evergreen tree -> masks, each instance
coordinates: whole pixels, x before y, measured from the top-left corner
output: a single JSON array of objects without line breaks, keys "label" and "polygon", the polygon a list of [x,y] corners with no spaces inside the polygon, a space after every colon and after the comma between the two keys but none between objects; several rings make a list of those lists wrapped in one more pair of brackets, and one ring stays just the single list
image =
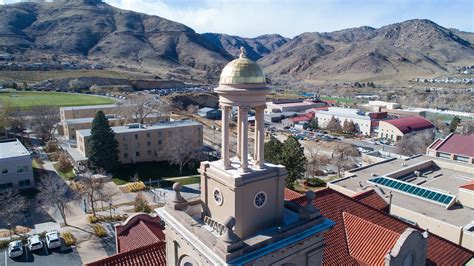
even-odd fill
[{"label": "evergreen tree", "polygon": [[105,115],[102,111],[98,111],[95,116],[92,123],[91,134],[89,141],[89,160],[91,163],[93,168],[99,169],[103,169],[109,172],[115,168],[119,164],[118,151],[118,143],[115,138],[115,134],[112,130]]},{"label": "evergreen tree", "polygon": [[461,121],[461,119],[459,117],[455,116],[452,120],[450,124],[450,132],[454,133],[456,130]]},{"label": "evergreen tree", "polygon": [[294,183],[297,179],[303,178],[305,170],[305,166],[307,159],[304,153],[304,149],[302,146],[294,136],[289,136],[284,142],[281,149],[280,164],[285,165],[288,175],[285,181],[285,186],[289,188],[293,189]]},{"label": "evergreen tree", "polygon": [[275,164],[280,164],[281,159],[282,147],[283,144],[277,139],[275,138],[271,138],[270,141],[264,144],[264,157],[265,161]]},{"label": "evergreen tree", "polygon": [[308,129],[315,130],[317,130],[319,126],[318,123],[318,121],[317,117],[314,117],[308,124]]}]

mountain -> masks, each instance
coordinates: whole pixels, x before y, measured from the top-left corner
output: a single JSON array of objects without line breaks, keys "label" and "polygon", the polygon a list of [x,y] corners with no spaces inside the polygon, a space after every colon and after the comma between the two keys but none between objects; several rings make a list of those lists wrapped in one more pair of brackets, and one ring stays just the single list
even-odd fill
[{"label": "mountain", "polygon": [[255,38],[246,38],[224,34],[214,33],[205,33],[202,35],[215,45],[235,57],[238,57],[240,53],[240,47],[244,47],[246,51],[247,57],[253,60],[257,60],[269,54],[288,42],[289,39],[277,34],[262,35]]},{"label": "mountain", "polygon": [[376,29],[369,27],[352,28],[328,33],[304,33],[292,39],[275,51],[259,60],[260,64],[265,67],[266,73],[275,78],[289,78],[315,80],[331,80],[390,79],[403,77],[412,78],[418,76],[433,75],[446,72],[451,65],[470,64],[474,63],[474,46],[472,42],[474,34],[455,30],[447,29],[428,20],[411,20],[400,23],[392,24]]},{"label": "mountain", "polygon": [[165,80],[171,79],[188,82],[215,83],[223,66],[238,55],[240,47],[245,47],[248,57],[258,61],[272,80],[282,81],[303,80],[341,80],[350,81],[368,79],[375,80],[406,79],[444,74],[454,65],[474,65],[474,34],[440,26],[428,20],[411,20],[378,28],[362,27],[322,33],[303,33],[291,39],[274,34],[250,38],[214,33],[199,34],[185,25],[155,16],[119,9],[97,0],[71,0],[60,2],[33,3],[27,2],[0,6],[0,54],[5,53],[13,54],[17,62],[35,62],[42,61],[99,63],[109,69],[152,75]]},{"label": "mountain", "polygon": [[214,78],[226,63],[231,60],[232,56],[187,26],[158,17],[119,9],[98,1],[71,1],[67,3],[19,3],[11,5],[4,5],[0,7],[0,52],[6,52],[14,54],[18,58],[32,61],[50,56],[80,60],[88,60],[105,64],[108,68],[117,68],[128,70],[149,71],[160,75],[164,78],[179,78],[188,79],[194,76],[199,79]]}]

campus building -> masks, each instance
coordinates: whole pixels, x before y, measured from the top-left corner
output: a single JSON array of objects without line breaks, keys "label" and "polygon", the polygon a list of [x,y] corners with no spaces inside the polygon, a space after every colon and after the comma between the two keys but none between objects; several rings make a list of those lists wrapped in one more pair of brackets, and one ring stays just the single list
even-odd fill
[{"label": "campus building", "polygon": [[407,222],[427,230],[452,242],[474,251],[474,230],[472,205],[474,205],[474,167],[466,163],[427,155],[421,155],[412,157],[405,157],[401,156],[393,157],[377,158],[374,163],[347,171],[344,177],[329,183],[329,187],[351,197],[370,189],[376,189],[386,202],[390,202],[389,213]]},{"label": "campus building", "polygon": [[7,139],[3,140],[0,140],[0,190],[11,189],[22,189],[34,187],[34,181],[31,156],[29,152],[18,139]]},{"label": "campus building", "polygon": [[427,154],[432,156],[437,157],[453,160],[470,164],[474,164],[474,135],[464,135],[456,134],[452,133],[444,139],[438,139],[433,142],[427,149]]},{"label": "campus building", "polygon": [[435,130],[435,126],[428,120],[422,117],[418,116],[411,116],[381,121],[379,122],[378,133],[378,138],[385,139],[389,140],[394,142],[402,140],[404,136],[420,134],[428,134],[434,137]]},{"label": "campus building", "polygon": [[[174,147],[185,142],[186,148],[200,148],[203,144],[203,129],[200,123],[193,121],[177,121],[148,125],[144,125],[136,123],[123,126],[111,127],[119,144],[119,161],[123,164],[142,162],[163,161],[168,161],[170,152],[179,152]],[[86,161],[89,154],[89,147],[88,140],[92,134],[90,129],[76,130],[76,149],[80,155],[76,159],[74,153],[71,154],[75,161]]]},{"label": "campus building", "polygon": [[265,113],[271,114],[272,113],[298,112],[303,112],[309,109],[313,108],[317,108],[327,106],[327,103],[323,101],[317,101],[298,99],[277,99],[266,103]]},{"label": "campus building", "polygon": [[60,117],[61,121],[70,120],[68,119],[87,118],[94,117],[97,112],[100,111],[104,112],[105,115],[112,114],[116,113],[117,105],[112,104],[110,105],[95,105],[87,106],[65,107],[60,107]]},{"label": "campus building", "polygon": [[342,128],[345,121],[352,121],[355,125],[358,132],[369,137],[372,133],[373,127],[373,122],[382,119],[386,118],[386,114],[383,116],[375,117],[370,114],[372,113],[365,113],[357,109],[344,108],[338,107],[330,107],[326,110],[320,110],[314,113],[318,121],[318,125],[323,128],[326,127],[333,117],[340,123]]}]

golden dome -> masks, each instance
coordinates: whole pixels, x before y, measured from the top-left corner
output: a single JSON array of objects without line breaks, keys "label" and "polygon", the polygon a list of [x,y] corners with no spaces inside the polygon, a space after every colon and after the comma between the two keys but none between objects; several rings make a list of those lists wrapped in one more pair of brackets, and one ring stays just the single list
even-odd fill
[{"label": "golden dome", "polygon": [[255,62],[247,58],[244,51],[244,47],[241,47],[241,52],[239,58],[232,61],[225,66],[220,76],[219,84],[265,84],[266,82],[265,74],[259,65]]}]

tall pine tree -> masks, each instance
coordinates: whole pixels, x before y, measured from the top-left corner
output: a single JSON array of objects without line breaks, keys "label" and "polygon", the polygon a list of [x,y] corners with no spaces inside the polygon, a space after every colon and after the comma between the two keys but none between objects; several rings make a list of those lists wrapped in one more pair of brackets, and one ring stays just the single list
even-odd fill
[{"label": "tall pine tree", "polygon": [[98,111],[95,116],[92,123],[91,134],[89,141],[89,160],[91,163],[93,168],[98,169],[103,169],[108,172],[109,172],[119,165],[119,161],[118,152],[118,142],[115,138],[115,134],[111,128],[105,115],[102,111]]},{"label": "tall pine tree", "polygon": [[304,153],[304,149],[297,139],[293,136],[290,136],[283,142],[281,154],[280,163],[285,166],[288,173],[288,175],[285,181],[285,186],[292,189],[294,188],[294,182],[298,179],[303,178],[305,170],[305,166],[307,159]]}]

